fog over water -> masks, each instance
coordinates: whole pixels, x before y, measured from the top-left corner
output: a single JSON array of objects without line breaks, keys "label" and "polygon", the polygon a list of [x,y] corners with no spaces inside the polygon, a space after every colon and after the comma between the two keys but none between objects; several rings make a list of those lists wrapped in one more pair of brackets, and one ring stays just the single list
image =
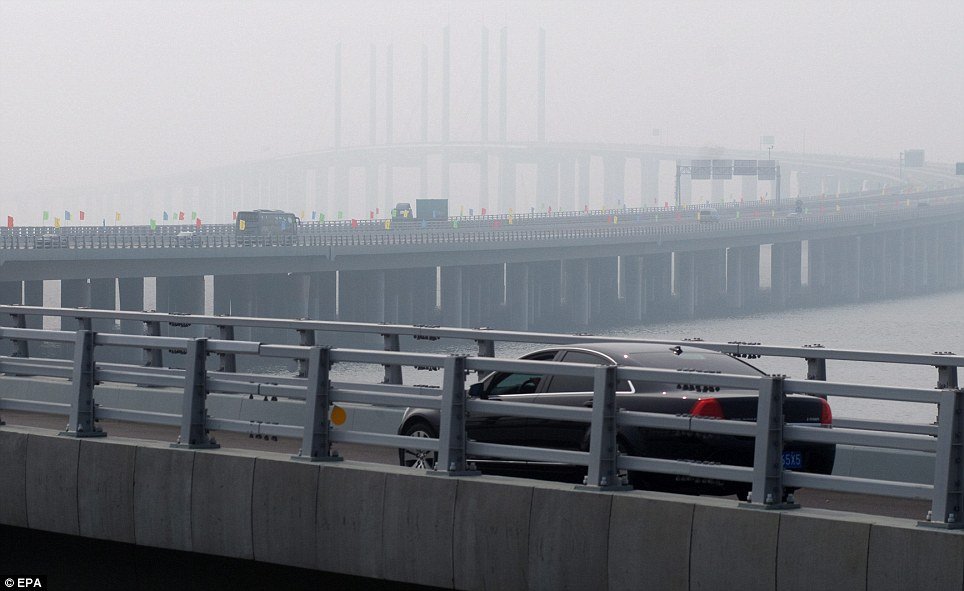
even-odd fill
[{"label": "fog over water", "polygon": [[343,44],[344,144],[369,144],[369,62],[372,43],[377,53],[378,144],[386,142],[383,109],[387,47],[394,50],[394,142],[419,141],[421,46],[427,47],[430,74],[429,140],[440,138],[442,29],[451,27],[452,140],[478,140],[482,28],[489,30],[490,138],[497,135],[499,33],[504,26],[508,33],[508,140],[535,140],[538,30],[547,31],[547,141],[624,142],[759,149],[761,135],[775,135],[775,151],[848,154],[893,159],[906,148],[924,148],[930,161],[964,160],[964,45],[961,41],[964,4],[958,1],[574,2],[501,1],[481,2],[322,2],[103,0],[86,2],[4,0],[0,2],[0,213],[24,213],[12,196],[20,190],[110,183],[333,146],[335,45]]}]

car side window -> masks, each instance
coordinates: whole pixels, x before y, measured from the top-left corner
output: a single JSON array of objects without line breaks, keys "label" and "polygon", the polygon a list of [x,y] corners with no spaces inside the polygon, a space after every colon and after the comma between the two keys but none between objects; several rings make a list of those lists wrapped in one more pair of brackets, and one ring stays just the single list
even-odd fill
[{"label": "car side window", "polygon": [[528,394],[535,393],[543,376],[535,374],[513,373],[497,374],[493,379],[489,388],[488,395],[493,396],[512,394]]},{"label": "car side window", "polygon": [[[593,376],[572,376],[554,375],[551,380],[546,391],[555,393],[570,392],[592,392],[594,388]],[[583,363],[595,365],[610,365],[609,360],[595,354],[579,351],[567,351],[560,361],[574,363]],[[617,391],[631,391],[627,380],[620,380],[617,384]]]}]

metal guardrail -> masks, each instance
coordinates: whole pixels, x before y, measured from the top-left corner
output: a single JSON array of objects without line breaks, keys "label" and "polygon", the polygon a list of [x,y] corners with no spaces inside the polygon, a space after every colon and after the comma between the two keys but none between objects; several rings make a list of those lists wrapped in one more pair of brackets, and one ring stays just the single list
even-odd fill
[{"label": "metal guardrail", "polygon": [[[212,392],[234,395],[269,395],[304,403],[304,422],[300,425],[262,425],[263,434],[301,438],[302,447],[295,459],[310,461],[337,461],[331,443],[344,442],[396,448],[413,447],[410,436],[331,429],[330,411],[336,402],[438,409],[442,418],[438,439],[418,439],[417,447],[438,452],[437,470],[447,475],[472,475],[470,457],[479,456],[534,461],[562,462],[587,467],[587,486],[608,490],[620,488],[619,470],[640,471],[748,483],[752,491],[750,507],[789,508],[783,501],[787,487],[802,487],[930,500],[932,512],[922,524],[950,528],[964,527],[961,510],[964,499],[964,390],[946,385],[940,390],[887,387],[789,379],[779,376],[745,376],[568,363],[498,359],[490,357],[329,348],[310,345],[282,345],[215,339],[103,334],[84,329],[73,332],[0,327],[0,341],[72,343],[73,360],[30,359],[18,345],[13,356],[0,357],[0,373],[71,380],[71,403],[64,405],[2,398],[0,408],[70,415],[65,436],[92,437],[107,435],[95,425],[102,418],[181,426],[176,446],[200,449],[217,447],[210,430],[248,432],[249,422],[207,416],[206,398]],[[781,453],[786,441],[859,445],[934,452],[936,456],[934,485],[929,485],[794,472],[782,468]],[[939,419],[935,433],[901,429],[900,424],[889,424],[890,432],[865,426],[828,428],[783,423],[782,404],[787,393],[924,402],[937,405]],[[697,417],[625,411],[616,407],[615,386],[618,380],[667,382],[758,391],[757,421],[708,420]],[[701,463],[620,455],[615,441],[620,425],[755,438],[753,467]],[[467,398],[464,391],[467,373],[507,370],[594,378],[593,408],[557,407]],[[570,451],[468,441],[466,433],[466,414],[487,412],[585,423],[590,434],[588,451]],[[183,403],[180,415],[98,407],[94,400],[94,383],[109,382],[182,389]],[[374,384],[330,381],[331,364],[340,362],[439,368],[444,373],[440,390],[386,383]],[[300,361],[307,371],[294,378],[206,369],[207,355],[250,355]],[[174,350],[186,354],[186,369],[97,362],[94,354],[96,347],[132,347],[150,351]],[[906,363],[933,361],[936,356],[811,350],[830,357]],[[751,345],[738,345],[756,354],[768,348]],[[949,367],[960,367],[962,358],[954,356]],[[776,348],[777,355],[790,352],[784,348]]]}]

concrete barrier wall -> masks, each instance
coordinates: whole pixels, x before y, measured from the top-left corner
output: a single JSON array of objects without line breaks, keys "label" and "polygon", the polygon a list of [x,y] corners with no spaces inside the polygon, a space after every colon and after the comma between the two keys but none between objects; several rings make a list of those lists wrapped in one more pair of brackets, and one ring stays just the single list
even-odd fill
[{"label": "concrete barrier wall", "polygon": [[569,485],[493,477],[448,478],[395,467],[344,462],[300,463],[280,454],[227,450],[191,451],[153,442],[107,438],[82,440],[60,437],[47,430],[7,426],[0,428],[0,523],[31,528],[269,562],[441,587],[464,589],[888,589],[964,589],[964,532],[919,527],[914,521],[811,509],[769,511],[742,508],[733,500],[634,491],[613,493],[575,490]]}]

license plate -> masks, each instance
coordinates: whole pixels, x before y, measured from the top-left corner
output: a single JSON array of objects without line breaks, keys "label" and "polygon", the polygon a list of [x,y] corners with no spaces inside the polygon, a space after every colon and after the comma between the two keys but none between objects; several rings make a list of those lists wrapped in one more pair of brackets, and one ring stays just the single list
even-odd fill
[{"label": "license plate", "polygon": [[783,465],[785,469],[797,469],[801,468],[803,464],[801,452],[791,452],[783,452]]}]

